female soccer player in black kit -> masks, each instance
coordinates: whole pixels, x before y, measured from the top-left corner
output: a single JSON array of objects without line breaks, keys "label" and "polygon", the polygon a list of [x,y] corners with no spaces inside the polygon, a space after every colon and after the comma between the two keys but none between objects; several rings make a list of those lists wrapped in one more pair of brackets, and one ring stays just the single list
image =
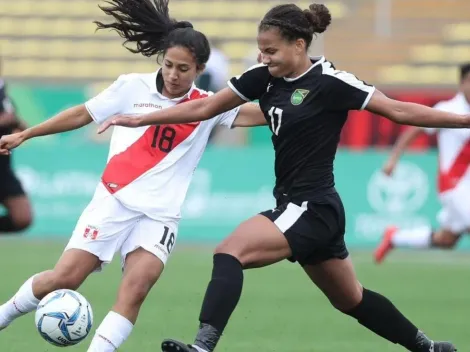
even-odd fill
[{"label": "female soccer player in black kit", "polygon": [[[0,155],[0,203],[7,209],[7,214],[0,216],[0,234],[10,234],[24,230],[29,227],[32,221],[32,212],[30,202],[24,191],[20,182],[15,175],[11,165],[11,155]],[[0,77],[0,136],[7,135],[19,130],[24,130],[27,126],[17,117],[13,104],[7,95],[5,82]]]},{"label": "female soccer player in black kit", "polygon": [[141,116],[117,116],[104,125],[101,131],[114,124],[132,127],[164,123],[179,123],[203,120],[252,100],[259,99],[261,109],[271,130],[275,154],[275,168],[276,182],[274,193],[278,207],[263,212],[244,222],[215,249],[212,277],[206,292],[200,316],[200,328],[194,344],[189,345],[173,340],[165,340],[162,344],[163,351],[174,352],[178,351],[195,352],[213,351],[241,295],[243,282],[243,269],[262,267],[287,259],[300,264],[308,276],[324,293],[334,307],[385,339],[414,352],[453,352],[457,349],[449,342],[435,342],[428,338],[400,312],[387,298],[362,286],[357,279],[344,241],[345,215],[341,199],[334,187],[333,164],[342,128],[350,110],[365,109],[384,116],[397,123],[421,126],[448,127],[470,127],[470,117],[442,112],[420,105],[392,100],[373,87],[346,72],[337,70],[325,57],[311,58],[306,54],[314,34],[324,32],[331,21],[330,13],[324,5],[311,5],[309,10],[303,11],[294,4],[274,6],[265,16],[259,26],[258,43],[263,62],[229,81],[229,87],[207,98]]}]

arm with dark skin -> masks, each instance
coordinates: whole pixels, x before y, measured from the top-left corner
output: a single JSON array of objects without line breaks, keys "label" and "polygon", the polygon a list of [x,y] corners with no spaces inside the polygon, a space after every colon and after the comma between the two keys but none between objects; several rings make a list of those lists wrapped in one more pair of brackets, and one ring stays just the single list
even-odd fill
[{"label": "arm with dark skin", "polygon": [[[116,115],[105,122],[100,126],[99,133],[101,133],[111,126],[116,125],[131,127],[136,127],[148,125],[187,123],[206,120],[243,104],[246,102],[236,94],[229,88],[225,88],[219,92],[206,98],[195,100],[166,109],[138,116]],[[470,115],[462,115],[446,112],[422,105],[413,103],[399,101],[389,98],[381,92],[376,89],[367,105],[366,110],[383,116],[394,122],[406,125],[426,127],[459,128],[465,128],[470,127]],[[261,122],[261,110],[259,118],[255,118]],[[246,128],[249,125],[245,123]]]}]

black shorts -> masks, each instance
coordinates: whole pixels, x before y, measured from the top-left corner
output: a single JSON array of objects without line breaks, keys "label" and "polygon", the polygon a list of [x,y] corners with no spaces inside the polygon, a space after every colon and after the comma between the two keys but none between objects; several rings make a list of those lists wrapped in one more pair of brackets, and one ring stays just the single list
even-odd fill
[{"label": "black shorts", "polygon": [[1,202],[8,198],[13,197],[25,195],[23,188],[20,182],[11,169],[2,169],[0,172],[0,202]]},{"label": "black shorts", "polygon": [[320,200],[310,201],[303,201],[278,202],[277,207],[273,209],[259,213],[272,220],[285,236],[289,244],[292,251],[292,257],[288,259],[293,262],[297,262],[301,265],[314,265],[333,258],[346,259],[349,254],[344,240],[345,228],[345,214],[343,205],[340,196],[337,193],[324,196]]}]

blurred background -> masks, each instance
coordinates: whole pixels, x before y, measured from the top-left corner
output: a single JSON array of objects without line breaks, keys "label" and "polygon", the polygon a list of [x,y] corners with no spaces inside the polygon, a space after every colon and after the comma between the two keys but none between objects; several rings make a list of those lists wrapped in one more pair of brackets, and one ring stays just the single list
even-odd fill
[{"label": "blurred background", "polygon": [[[391,223],[401,226],[434,225],[439,206],[436,194],[437,157],[435,137],[422,135],[415,141],[392,177],[385,177],[380,170],[395,140],[406,128],[368,112],[352,112],[343,132],[335,167],[336,181],[347,211],[347,243],[356,256],[362,277],[395,297],[430,332],[444,338],[449,335],[466,347],[470,342],[464,331],[464,317],[457,316],[470,308],[466,293],[470,287],[467,253],[468,241],[461,242],[457,253],[426,254],[399,251],[382,270],[373,267],[370,251],[378,242],[384,228]],[[326,34],[318,37],[311,48],[311,55],[326,55],[339,69],[349,71],[397,99],[431,105],[455,95],[459,80],[458,64],[470,62],[470,2],[466,0],[324,0],[332,13],[333,22]],[[95,31],[93,20],[105,20],[96,0],[0,0],[0,72],[19,115],[30,125],[36,124],[71,106],[82,103],[102,90],[123,73],[155,71],[158,67],[154,60],[132,54],[121,46],[121,39],[115,32]],[[193,270],[202,270],[203,284],[180,280],[177,288],[170,282],[163,290],[171,301],[175,292],[192,292],[200,298],[210,271],[210,248],[229,233],[241,221],[273,205],[273,152],[268,128],[261,127],[247,130],[217,130],[195,175],[185,205],[178,239],[183,256],[175,255],[175,275],[187,273],[187,264],[192,260]],[[8,284],[11,291],[36,269],[53,265],[82,210],[90,200],[105,164],[108,148],[109,133],[98,137],[95,125],[86,129],[30,141],[12,154],[15,169],[32,201],[34,214],[34,224],[17,240],[0,242],[0,264],[4,267],[12,265],[24,271],[24,275]],[[200,80],[201,86],[216,91],[224,87],[226,80],[256,63],[257,51],[256,40],[257,24],[267,10],[280,1],[242,0],[170,0],[170,12],[173,17],[190,21],[210,38],[213,52],[206,74]],[[349,331],[345,337],[322,335],[314,351],[400,351],[396,346],[389,346],[332,312],[320,294],[315,292],[319,303],[311,309],[323,305],[318,324],[325,316],[332,325]],[[265,330],[258,329],[262,337],[253,336],[242,345],[235,333],[224,341],[222,351],[257,351],[261,343],[270,351],[284,351],[282,337],[265,346],[269,336],[282,334],[281,328],[273,323]],[[288,295],[295,301],[297,295],[284,288],[274,294],[268,289],[280,272],[268,269],[247,293],[245,308],[249,310],[261,302],[260,292],[268,293],[278,308]],[[200,299],[194,299],[191,306],[171,307],[153,314],[166,314],[179,308],[179,314],[191,313],[191,321],[182,334],[192,335]],[[284,327],[286,334],[293,334],[298,343],[289,351],[309,351],[308,327],[298,330]],[[259,323],[282,320],[276,314],[304,314],[305,306],[273,311],[266,306]],[[84,290],[95,296],[104,314],[110,296],[96,287],[103,283],[94,279]],[[31,347],[17,335],[0,336],[15,352]],[[137,334],[123,350],[151,350]],[[246,312],[239,315],[230,331],[245,334],[243,322]],[[435,284],[435,276],[449,280],[442,288]],[[175,325],[183,322],[175,318],[170,334],[179,333]],[[309,285],[294,273],[290,280]],[[6,289],[0,292],[2,300],[10,296]],[[434,314],[446,317],[446,327]],[[300,7],[307,8],[310,2],[298,1]],[[291,272],[292,265],[277,270]],[[150,325],[153,316],[145,315]],[[152,329],[141,325],[150,334]]]},{"label": "blurred background", "polygon": [[[311,55],[325,55],[340,69],[349,71],[398,99],[432,105],[455,94],[458,84],[458,65],[470,60],[470,3],[464,0],[337,0],[325,2],[333,15],[333,23],[326,34],[318,37],[311,50]],[[0,0],[0,40],[1,74],[19,114],[29,125],[36,124],[66,108],[83,102],[109,85],[122,73],[150,72],[159,68],[154,60],[128,52],[121,44],[121,38],[113,31],[95,31],[94,19],[107,20],[94,0]],[[405,128],[367,112],[352,112],[343,132],[340,151],[336,164],[337,185],[343,195],[348,213],[349,238],[352,244],[374,244],[387,222],[402,224],[433,222],[438,206],[435,197],[435,179],[437,164],[434,150],[435,138],[422,135],[413,144],[411,150],[419,153],[401,165],[405,170],[393,179],[376,181],[375,173],[381,167],[385,151]],[[273,183],[272,151],[269,128],[261,128],[228,130],[221,128],[212,135],[211,145],[197,173],[186,203],[181,240],[188,239],[221,238],[241,220],[272,204],[271,190]],[[14,153],[14,164],[33,201],[35,221],[27,236],[68,236],[79,214],[90,198],[104,166],[110,133],[99,137],[93,124],[84,130],[34,140]],[[237,75],[256,62],[257,53],[256,36],[258,22],[268,9],[279,2],[237,0],[236,4],[223,0],[170,0],[170,12],[173,17],[190,21],[210,38],[213,52],[205,74],[200,79],[199,85],[214,91],[221,89],[232,75]],[[415,173],[423,173],[422,182],[413,187],[404,185]],[[310,2],[298,2],[299,7],[307,8]],[[404,180],[396,179],[403,174]]]}]

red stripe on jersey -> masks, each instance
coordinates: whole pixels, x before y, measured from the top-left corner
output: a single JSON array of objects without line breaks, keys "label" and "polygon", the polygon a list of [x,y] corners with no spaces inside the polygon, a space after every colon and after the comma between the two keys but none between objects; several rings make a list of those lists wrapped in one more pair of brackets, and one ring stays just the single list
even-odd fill
[{"label": "red stripe on jersey", "polygon": [[439,192],[444,192],[454,188],[465,174],[470,164],[470,141],[468,141],[463,147],[451,166],[447,172],[439,170],[439,176],[438,180],[439,186]]},{"label": "red stripe on jersey", "polygon": [[[114,193],[126,186],[154,167],[168,155],[172,150],[189,137],[199,124],[199,122],[184,124],[158,125],[150,126],[139,139],[122,152],[113,156],[107,164],[102,176],[102,182],[110,193]],[[195,89],[188,98],[181,101],[180,103],[209,96]]]}]

